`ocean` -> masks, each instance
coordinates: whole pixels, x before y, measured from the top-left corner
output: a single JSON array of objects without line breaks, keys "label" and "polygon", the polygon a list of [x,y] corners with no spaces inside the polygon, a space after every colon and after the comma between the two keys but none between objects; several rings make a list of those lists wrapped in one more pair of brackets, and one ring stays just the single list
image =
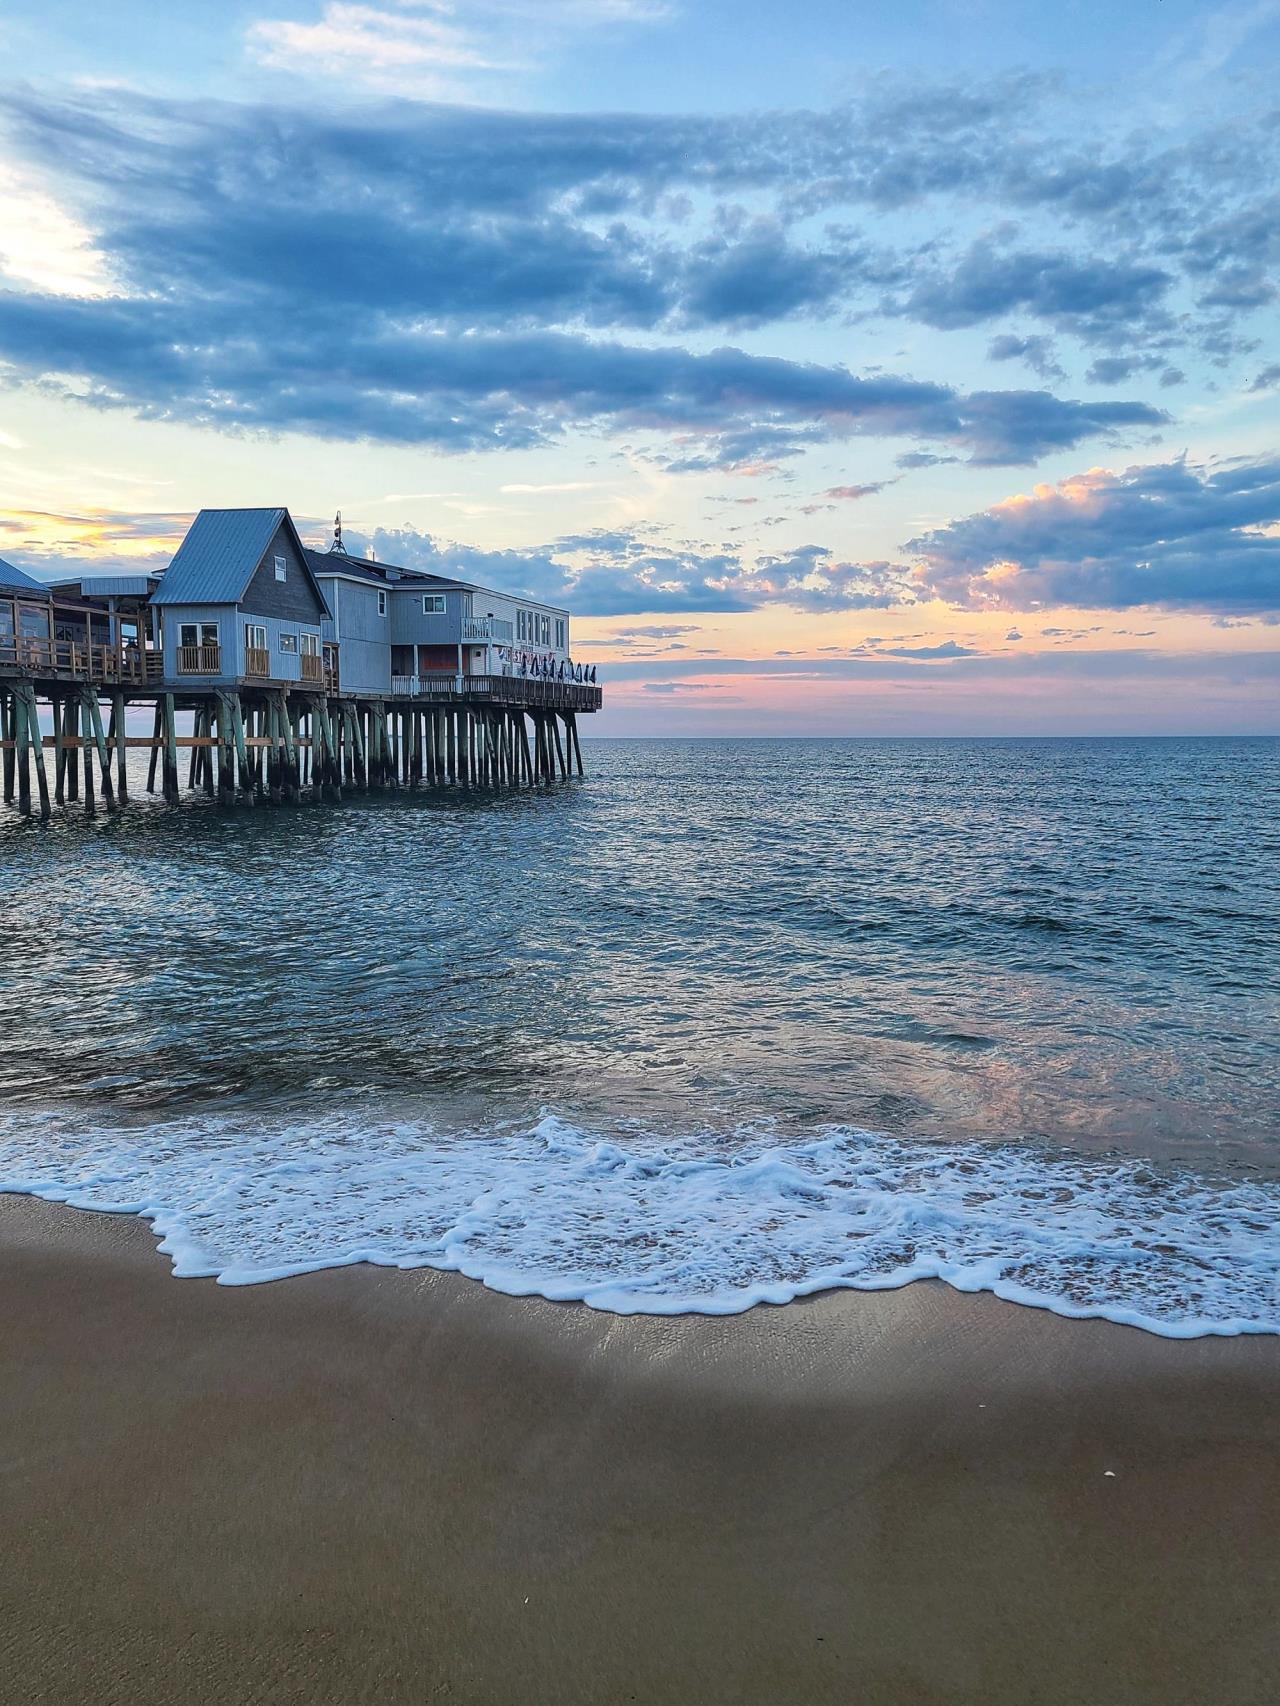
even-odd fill
[{"label": "ocean", "polygon": [[0,811],[0,1189],[150,1217],[176,1272],[243,1284],[357,1261],[458,1270],[498,1289],[655,1314],[737,1311],[833,1287],[886,1288],[926,1276],[1070,1315],[1104,1317],[1172,1336],[1280,1330],[1280,740],[1087,740],[584,741],[589,777],[534,792],[426,791],[318,806],[230,808],[188,797],[170,808],[140,790],[115,818],[70,808],[45,827]]}]

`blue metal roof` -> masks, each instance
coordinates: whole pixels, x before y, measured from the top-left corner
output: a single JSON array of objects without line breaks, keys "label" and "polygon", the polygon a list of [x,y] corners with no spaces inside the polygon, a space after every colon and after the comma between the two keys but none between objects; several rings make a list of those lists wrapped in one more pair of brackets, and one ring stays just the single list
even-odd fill
[{"label": "blue metal roof", "polygon": [[49,587],[0,558],[0,591],[10,593],[15,592],[28,596],[34,596],[44,599],[50,599],[52,595]]},{"label": "blue metal roof", "polygon": [[84,577],[79,583],[81,595],[88,597],[106,597],[145,596],[152,587],[159,585],[159,577],[142,574],[122,574]]},{"label": "blue metal roof", "polygon": [[264,509],[200,510],[163,577],[152,602],[157,605],[238,603],[287,513],[283,508]]},{"label": "blue metal roof", "polygon": [[330,614],[322,592],[311,571],[307,553],[286,508],[200,510],[150,601],[153,605],[237,604],[244,595],[279,526],[286,525],[326,617]]}]

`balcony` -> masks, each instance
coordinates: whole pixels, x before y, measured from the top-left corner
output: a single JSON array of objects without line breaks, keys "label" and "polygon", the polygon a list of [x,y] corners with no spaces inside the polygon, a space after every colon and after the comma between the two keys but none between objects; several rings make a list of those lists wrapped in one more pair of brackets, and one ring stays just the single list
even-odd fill
[{"label": "balcony", "polygon": [[221,658],[220,645],[216,644],[178,646],[177,672],[181,675],[217,675],[221,673]]},{"label": "balcony", "polygon": [[602,708],[602,690],[598,685],[507,676],[425,675],[393,675],[391,683],[392,695],[443,704],[462,704],[484,701],[496,707],[516,709],[541,708],[558,710],[593,711]]},{"label": "balcony", "polygon": [[270,677],[270,654],[268,648],[248,647],[245,653],[245,675],[254,677],[265,678]]},{"label": "balcony", "polygon": [[302,681],[321,682],[325,681],[325,674],[324,661],[319,653],[303,653],[300,658]]},{"label": "balcony", "polygon": [[482,618],[464,618],[462,626],[462,638],[464,642],[490,642],[510,645],[513,640],[513,625],[509,622],[489,616]]},{"label": "balcony", "polygon": [[135,644],[92,644],[0,633],[0,674],[52,679],[69,679],[108,686],[144,686],[161,681],[164,675],[163,656],[159,650],[142,650]]}]

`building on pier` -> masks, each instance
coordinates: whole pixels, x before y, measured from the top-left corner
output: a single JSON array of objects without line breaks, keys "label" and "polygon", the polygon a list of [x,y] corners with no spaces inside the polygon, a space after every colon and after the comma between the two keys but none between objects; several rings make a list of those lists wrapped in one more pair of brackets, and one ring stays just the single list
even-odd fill
[{"label": "building on pier", "polygon": [[[281,798],[340,793],[342,787],[452,782],[532,782],[583,771],[576,715],[600,709],[601,689],[570,663],[569,612],[513,593],[348,555],[337,528],[334,548],[324,554],[305,547],[286,508],[200,511],[168,568],[159,575],[81,577],[48,585],[0,561],[0,705],[5,797],[30,810],[32,762],[44,813],[50,799],[42,749],[52,744],[56,757],[55,799],[77,798],[80,774],[91,806],[93,758],[106,804],[127,793],[126,747],[150,747],[149,789],[160,769],[166,796],[177,797],[179,747],[190,748],[189,785],[220,795]],[[155,706],[151,739],[126,734],[126,708],[141,701]],[[194,734],[177,734],[177,713],[193,713]],[[41,736],[41,704],[52,710],[53,736]]]}]

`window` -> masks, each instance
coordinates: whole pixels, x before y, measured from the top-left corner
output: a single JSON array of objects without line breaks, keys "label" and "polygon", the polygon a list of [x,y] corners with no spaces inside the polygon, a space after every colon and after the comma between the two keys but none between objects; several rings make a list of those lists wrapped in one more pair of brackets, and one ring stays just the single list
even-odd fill
[{"label": "window", "polygon": [[539,644],[549,647],[551,640],[551,621],[550,616],[542,613],[539,617]]},{"label": "window", "polygon": [[245,631],[247,649],[267,650],[267,632],[265,626],[247,623]]},{"label": "window", "polygon": [[298,653],[298,635],[291,633],[281,633],[279,637],[279,648],[281,653],[294,654]]},{"label": "window", "polygon": [[385,590],[379,590],[377,593],[377,612],[380,617],[384,617],[387,613],[387,594]]},{"label": "window", "polygon": [[526,613],[523,609],[519,609],[517,615],[517,641],[523,642],[527,639],[526,624]]},{"label": "window", "polygon": [[218,623],[184,623],[180,625],[179,644],[184,647],[214,647],[218,645],[220,637]]},{"label": "window", "polygon": [[274,560],[274,568],[275,578],[277,582],[286,582],[287,576],[287,565],[286,558],[281,555],[275,555]]},{"label": "window", "polygon": [[558,649],[564,649],[565,645],[565,621],[562,619],[557,619],[555,625],[555,644]]},{"label": "window", "polygon": [[301,636],[301,648],[303,656],[318,656],[320,651],[320,640],[318,635],[304,632]]},{"label": "window", "polygon": [[446,610],[446,604],[445,595],[438,593],[424,594],[422,598],[422,610],[425,615],[435,615],[444,614]]}]

